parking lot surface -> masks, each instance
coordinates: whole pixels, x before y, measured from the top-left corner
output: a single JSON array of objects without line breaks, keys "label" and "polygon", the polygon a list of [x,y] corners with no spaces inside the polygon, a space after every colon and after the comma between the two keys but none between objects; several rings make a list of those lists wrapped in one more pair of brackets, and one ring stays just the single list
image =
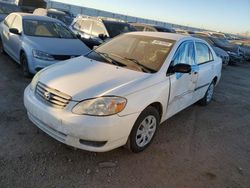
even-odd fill
[{"label": "parking lot surface", "polygon": [[23,103],[23,91],[31,80],[24,78],[18,66],[6,55],[0,55],[0,175],[0,187],[110,187],[218,187],[250,187],[250,101],[249,97],[250,91],[250,63],[241,64],[237,66],[229,66],[223,69],[221,81],[216,89],[213,102],[208,107],[202,107],[196,104],[181,112],[162,124],[151,146],[142,153],[134,154],[124,148],[120,148],[106,153],[93,153],[69,148],[40,131],[28,120]]}]

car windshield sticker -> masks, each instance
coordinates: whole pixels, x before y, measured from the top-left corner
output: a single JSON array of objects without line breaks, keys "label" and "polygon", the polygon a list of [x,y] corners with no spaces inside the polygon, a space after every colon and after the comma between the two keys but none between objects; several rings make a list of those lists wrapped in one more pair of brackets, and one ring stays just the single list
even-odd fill
[{"label": "car windshield sticker", "polygon": [[167,42],[163,41],[155,40],[151,43],[154,44],[165,46],[170,47],[172,46],[172,43]]}]

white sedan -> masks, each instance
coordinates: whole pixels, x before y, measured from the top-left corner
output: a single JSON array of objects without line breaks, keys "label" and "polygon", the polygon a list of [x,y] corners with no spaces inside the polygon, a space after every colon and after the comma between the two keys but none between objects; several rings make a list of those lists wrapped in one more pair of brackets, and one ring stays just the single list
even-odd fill
[{"label": "white sedan", "polygon": [[125,145],[133,152],[143,151],[152,141],[161,123],[175,114],[196,102],[205,105],[211,102],[213,96],[214,88],[220,80],[222,63],[208,43],[200,39],[176,34],[148,32],[133,32],[117,37],[84,56],[65,61],[51,66],[40,71],[33,79],[31,84],[25,89],[24,102],[30,120],[42,130],[59,141],[74,147],[97,152],[104,152]]}]

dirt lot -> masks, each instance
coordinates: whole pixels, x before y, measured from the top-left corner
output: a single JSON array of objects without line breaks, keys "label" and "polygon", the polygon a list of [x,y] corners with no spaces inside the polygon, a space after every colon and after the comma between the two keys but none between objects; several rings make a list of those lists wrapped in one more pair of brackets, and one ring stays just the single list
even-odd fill
[{"label": "dirt lot", "polygon": [[38,130],[28,119],[23,104],[23,90],[31,80],[23,78],[19,67],[7,56],[0,55],[0,183],[0,187],[67,187],[171,187],[229,187],[250,187],[250,102],[249,98],[250,90],[250,63],[227,67],[223,71],[223,77],[216,91],[214,101],[207,107],[202,107],[198,105],[194,105],[178,114],[164,123],[151,146],[141,154],[133,154],[122,148],[106,153],[93,153],[80,150],[72,150]]}]

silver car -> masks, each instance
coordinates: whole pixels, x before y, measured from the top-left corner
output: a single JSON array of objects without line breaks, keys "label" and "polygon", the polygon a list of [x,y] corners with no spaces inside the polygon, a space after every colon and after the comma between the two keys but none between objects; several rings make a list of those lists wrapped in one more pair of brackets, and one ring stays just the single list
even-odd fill
[{"label": "silver car", "polygon": [[55,19],[44,16],[39,16],[30,14],[20,13],[13,13],[8,16],[5,19],[0,25],[0,51],[5,52],[9,55],[18,63],[22,65],[24,75],[28,77],[33,74],[45,67],[55,63],[59,61],[65,60],[85,54],[91,50],[83,43],[61,22]]}]

